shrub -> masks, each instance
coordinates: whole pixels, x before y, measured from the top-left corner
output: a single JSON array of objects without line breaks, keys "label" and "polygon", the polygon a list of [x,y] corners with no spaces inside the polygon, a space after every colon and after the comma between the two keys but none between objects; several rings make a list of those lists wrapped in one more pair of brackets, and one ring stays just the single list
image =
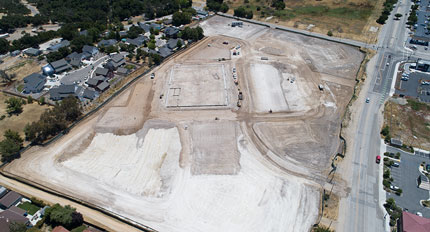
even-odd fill
[{"label": "shrub", "polygon": [[389,134],[389,128],[390,127],[386,126],[381,130],[381,134],[384,136],[388,136]]},{"label": "shrub", "polygon": [[327,34],[329,36],[333,36],[333,35],[332,31],[328,31]]},{"label": "shrub", "polygon": [[402,189],[398,189],[397,191],[396,189],[396,195],[400,196],[402,193]]},{"label": "shrub", "polygon": [[384,187],[389,188],[390,186],[390,182],[388,180],[384,179],[383,182]]}]

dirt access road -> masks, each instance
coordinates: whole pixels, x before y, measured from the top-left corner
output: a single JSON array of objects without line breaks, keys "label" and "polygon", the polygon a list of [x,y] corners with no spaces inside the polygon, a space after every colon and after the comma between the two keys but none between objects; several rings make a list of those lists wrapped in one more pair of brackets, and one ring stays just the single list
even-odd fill
[{"label": "dirt access road", "polygon": [[[4,168],[5,172],[79,199],[138,225],[145,225],[160,231],[308,231],[317,219],[321,189],[329,170],[330,158],[338,151],[340,122],[347,103],[351,97],[357,71],[363,56],[356,48],[245,23],[243,27],[232,28],[230,19],[215,16],[201,23],[207,37],[197,45],[164,63],[154,71],[154,81],[147,76],[133,85],[100,111],[80,124],[59,140],[46,147],[33,147],[16,160]],[[319,90],[318,85],[323,85],[323,91]]]}]

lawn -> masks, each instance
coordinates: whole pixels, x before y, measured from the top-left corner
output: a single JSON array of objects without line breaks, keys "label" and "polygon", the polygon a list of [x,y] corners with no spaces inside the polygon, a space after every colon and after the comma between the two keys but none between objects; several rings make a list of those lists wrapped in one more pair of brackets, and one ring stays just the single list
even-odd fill
[{"label": "lawn", "polygon": [[30,203],[31,202],[25,202],[18,205],[18,209],[19,208],[26,210],[28,214],[33,215],[40,209],[39,207],[35,205]]},{"label": "lawn", "polygon": [[23,130],[26,124],[39,120],[40,116],[45,110],[50,107],[46,105],[41,106],[35,101],[31,104],[27,104],[23,106],[23,111],[21,114],[17,115],[8,116],[6,112],[6,104],[3,102],[10,97],[4,94],[0,94],[0,116],[5,115],[4,119],[0,120],[0,140],[2,140],[4,132],[9,129],[19,132],[24,138]]},{"label": "lawn", "polygon": [[384,113],[384,127],[388,126],[391,138],[401,138],[404,144],[423,149],[430,150],[430,105],[416,101],[416,100],[409,99],[406,104],[402,105],[392,101],[388,101],[385,106]]}]

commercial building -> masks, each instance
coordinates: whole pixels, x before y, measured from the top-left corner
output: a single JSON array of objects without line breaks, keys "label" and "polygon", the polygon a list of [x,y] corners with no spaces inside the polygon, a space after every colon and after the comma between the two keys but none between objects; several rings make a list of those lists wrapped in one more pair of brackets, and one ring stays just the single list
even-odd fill
[{"label": "commercial building", "polygon": [[403,211],[402,214],[397,223],[397,231],[400,232],[429,232],[430,230],[430,219],[419,216],[405,211]]}]

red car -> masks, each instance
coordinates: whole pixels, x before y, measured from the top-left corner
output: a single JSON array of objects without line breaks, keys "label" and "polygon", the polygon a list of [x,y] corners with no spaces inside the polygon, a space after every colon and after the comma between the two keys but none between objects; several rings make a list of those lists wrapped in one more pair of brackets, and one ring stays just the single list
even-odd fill
[{"label": "red car", "polygon": [[381,158],[378,154],[376,157],[376,163],[378,163],[379,165]]}]

